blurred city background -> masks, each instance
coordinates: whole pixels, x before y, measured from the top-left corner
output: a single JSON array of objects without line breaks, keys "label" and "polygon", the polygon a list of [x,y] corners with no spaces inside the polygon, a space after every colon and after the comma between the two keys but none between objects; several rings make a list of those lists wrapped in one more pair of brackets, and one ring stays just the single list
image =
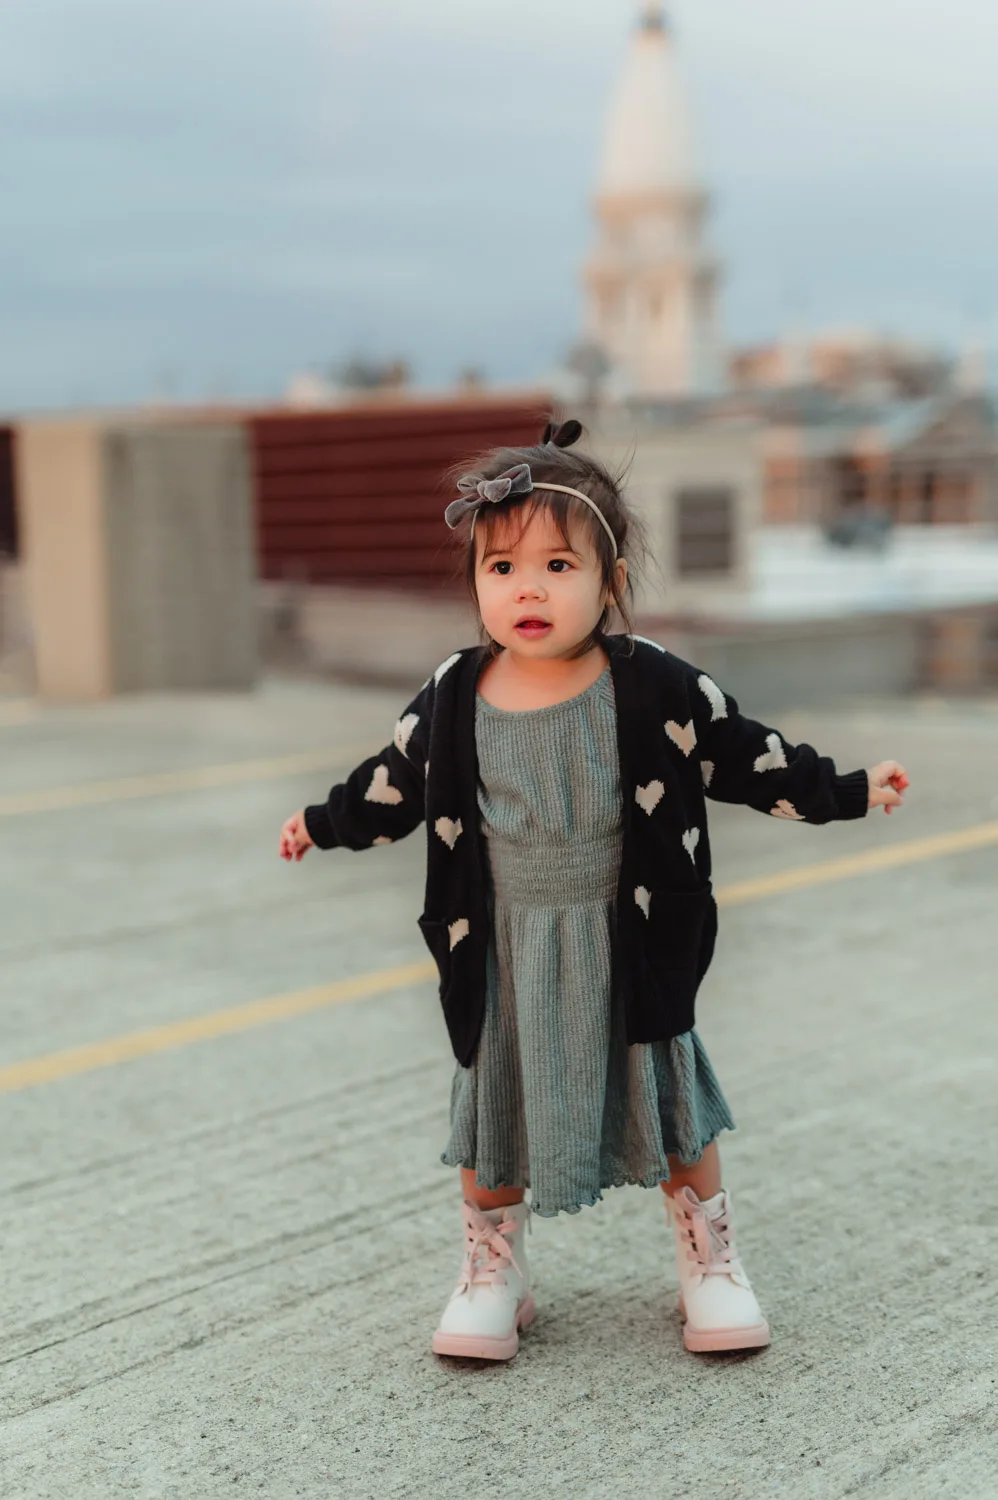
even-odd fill
[{"label": "blurred city background", "polygon": [[741,8],[549,2],[542,22],[522,0],[493,15],[451,2],[211,6],[191,36],[182,11],[106,0],[85,10],[53,0],[16,14],[0,66],[8,132],[10,223],[1,249],[0,472],[3,685],[10,692],[81,698],[135,688],[247,685],[264,664],[421,680],[446,643],[469,629],[440,522],[442,470],[484,444],[532,439],[545,409],[581,414],[603,456],[632,464],[631,494],[646,516],[657,562],[640,592],[642,629],[685,643],[739,688],[792,702],[830,692],[992,688],[996,679],[998,540],[991,380],[994,104],[985,59],[998,22],[968,0],[948,22],[892,3],[792,11],[782,0]]},{"label": "blurred city background", "polygon": [[[461,0],[43,1],[6,7],[0,63],[5,218],[0,268],[0,883],[7,1330],[3,1496],[466,1495],[485,1470],[508,1493],[618,1496],[710,1482],[728,1494],[913,1499],[994,1494],[993,1287],[951,1261],[993,1266],[998,1205],[976,1148],[994,1140],[993,904],[998,872],[998,461],[994,401],[998,10],[973,0],[932,8],[893,0],[508,0],[496,7]],[[708,670],[749,709],[852,767],[897,756],[914,778],[903,814],[821,831],[722,808],[711,814],[725,936],[702,1005],[706,1038],[744,1130],[724,1149],[777,1342],[755,1365],[691,1367],[676,1344],[664,1229],[636,1189],[534,1236],[545,1305],[511,1382],[430,1364],[425,1346],[453,1271],[456,1182],[440,1165],[451,1063],[419,934],[423,856],[418,836],[396,849],[278,864],[279,824],[388,739],[409,691],[476,630],[444,524],[445,469],[487,445],[535,441],[549,412],[583,419],[593,449],[628,475],[656,560],[639,580],[637,628]],[[941,1187],[910,1201],[920,1175]]]}]

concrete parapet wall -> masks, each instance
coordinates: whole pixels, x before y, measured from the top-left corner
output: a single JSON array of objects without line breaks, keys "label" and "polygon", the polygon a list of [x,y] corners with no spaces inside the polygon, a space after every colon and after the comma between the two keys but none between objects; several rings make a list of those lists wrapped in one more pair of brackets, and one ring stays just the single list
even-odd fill
[{"label": "concrete parapet wall", "polygon": [[242,428],[219,426],[127,428],[105,433],[103,450],[113,672],[116,690],[151,689],[247,688],[253,684],[257,658],[254,608],[255,563],[246,444]]},{"label": "concrete parapet wall", "polygon": [[39,690],[46,698],[100,698],[114,691],[108,605],[107,554],[101,475],[101,430],[94,422],[80,419],[23,423],[19,430],[16,452],[17,493]]},{"label": "concrete parapet wall", "polygon": [[13,693],[21,694],[33,692],[35,685],[34,655],[24,567],[13,559],[0,557],[0,694]]},{"label": "concrete parapet wall", "polygon": [[[739,628],[639,615],[637,631],[707,670],[751,712],[756,708],[808,707],[857,696],[893,696],[919,690],[976,691],[998,687],[998,603],[954,610],[876,613],[819,620],[789,621]],[[291,587],[261,585],[260,602],[264,654],[269,661],[346,679],[417,687],[452,650],[477,641],[477,625],[469,603],[452,597],[333,587]]]},{"label": "concrete parapet wall", "polygon": [[44,698],[89,699],[137,689],[246,688],[255,680],[256,660],[255,562],[246,439],[242,424],[193,424],[64,419],[27,422],[19,427],[16,452],[18,497],[38,688]]},{"label": "concrete parapet wall", "polygon": [[454,594],[411,593],[333,586],[300,586],[266,583],[259,585],[264,659],[345,679],[417,687],[454,649],[477,641],[477,621],[469,602]]},{"label": "concrete parapet wall", "polygon": [[815,707],[827,701],[858,696],[894,696],[923,687],[926,641],[932,627],[928,616],[890,614],[785,622],[735,631],[722,628],[713,630],[660,621],[645,621],[645,633],[709,673],[752,712],[754,707]]}]

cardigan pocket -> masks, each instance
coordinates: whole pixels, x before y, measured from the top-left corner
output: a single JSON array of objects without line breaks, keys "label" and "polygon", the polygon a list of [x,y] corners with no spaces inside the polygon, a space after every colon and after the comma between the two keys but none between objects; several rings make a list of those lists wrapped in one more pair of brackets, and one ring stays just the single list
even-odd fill
[{"label": "cardigan pocket", "polygon": [[439,971],[439,996],[455,1056],[464,1067],[469,1066],[478,1040],[484,995],[476,1002],[482,987],[476,983],[476,950],[471,939],[468,919],[459,919],[449,923],[420,916],[418,924]]},{"label": "cardigan pocket", "polygon": [[711,886],[707,884],[697,891],[655,888],[650,892],[644,948],[648,980],[670,1022],[671,1035],[691,1030],[694,1023],[694,1003],[699,984],[712,959],[717,929],[717,912]]},{"label": "cardigan pocket", "polygon": [[451,967],[451,937],[447,923],[422,916],[417,920],[424,940],[438,968],[440,981],[439,989],[441,1000],[445,997],[449,983]]}]

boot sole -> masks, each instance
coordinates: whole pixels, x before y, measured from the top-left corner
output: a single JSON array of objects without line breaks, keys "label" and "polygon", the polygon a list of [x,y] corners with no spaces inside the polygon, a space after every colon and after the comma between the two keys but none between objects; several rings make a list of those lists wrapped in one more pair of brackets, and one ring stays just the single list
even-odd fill
[{"label": "boot sole", "polygon": [[[766,1322],[751,1326],[704,1330],[695,1329],[686,1321],[683,1328],[683,1340],[685,1348],[691,1352],[724,1352],[768,1346],[771,1341],[770,1327]],[[680,1315],[685,1319],[686,1313],[682,1296],[679,1302]]]},{"label": "boot sole", "polygon": [[519,1345],[518,1330],[526,1329],[534,1319],[536,1309],[533,1297],[528,1295],[518,1306],[514,1331],[506,1338],[487,1337],[472,1335],[449,1334],[438,1331],[434,1334],[431,1346],[433,1353],[458,1357],[501,1361],[512,1359],[516,1355]]},{"label": "boot sole", "polygon": [[747,1328],[736,1328],[704,1331],[691,1329],[688,1324],[684,1326],[683,1335],[684,1347],[691,1352],[721,1352],[764,1347],[769,1345],[771,1338],[769,1324],[764,1323]]}]

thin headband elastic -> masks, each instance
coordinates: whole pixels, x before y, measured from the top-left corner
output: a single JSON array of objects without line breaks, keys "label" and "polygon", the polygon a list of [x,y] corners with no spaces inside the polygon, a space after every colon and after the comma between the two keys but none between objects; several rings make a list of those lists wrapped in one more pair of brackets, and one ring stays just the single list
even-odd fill
[{"label": "thin headband elastic", "polygon": [[535,489],[564,493],[582,501],[595,515],[611,542],[615,562],[618,556],[617,541],[607,519],[592,499],[582,491],[560,484],[534,481],[528,463],[523,463],[490,480],[471,473],[463,476],[457,481],[461,497],[451,502],[445,510],[445,521],[450,529],[455,529],[468,514],[472,514],[472,533],[480,509],[487,503],[497,504],[509,498],[528,495]]}]

